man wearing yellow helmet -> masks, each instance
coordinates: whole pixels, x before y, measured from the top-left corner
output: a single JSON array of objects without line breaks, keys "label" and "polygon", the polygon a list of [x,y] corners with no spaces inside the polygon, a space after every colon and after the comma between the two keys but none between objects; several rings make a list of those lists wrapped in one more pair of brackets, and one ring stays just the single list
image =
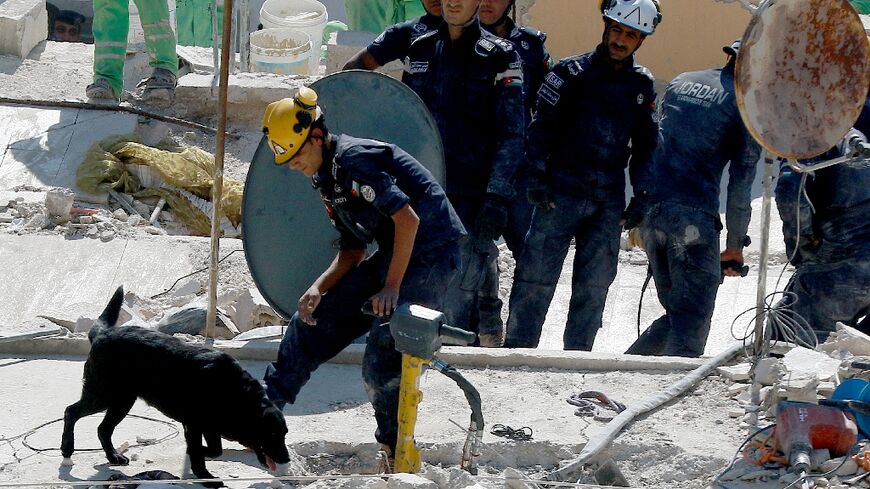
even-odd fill
[{"label": "man wearing yellow helmet", "polygon": [[[363,364],[363,376],[375,413],[377,424],[376,439],[394,453],[397,433],[398,395],[401,360],[387,326],[373,324],[371,318],[360,313],[363,304],[370,299],[375,313],[381,316],[388,314],[400,303],[409,302],[440,310],[450,281],[458,269],[460,258],[458,242],[466,233],[441,187],[429,171],[410,155],[393,144],[329,133],[313,89],[301,88],[296,98],[283,100],[269,104],[264,118],[263,127],[277,164],[283,164],[312,178],[313,186],[319,190],[329,218],[340,234],[339,251],[331,264],[302,296],[279,349],[278,361],[268,366],[265,378],[268,396],[280,406],[294,402],[297,394],[315,369],[341,351],[355,339],[369,332]],[[367,243],[377,242],[378,251],[366,259]]]}]

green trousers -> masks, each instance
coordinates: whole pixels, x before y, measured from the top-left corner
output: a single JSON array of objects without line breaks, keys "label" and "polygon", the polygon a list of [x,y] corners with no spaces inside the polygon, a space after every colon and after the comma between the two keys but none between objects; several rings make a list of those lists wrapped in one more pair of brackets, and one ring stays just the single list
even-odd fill
[{"label": "green trousers", "polygon": [[424,15],[425,11],[420,0],[345,0],[348,29],[355,31],[362,31],[379,33],[389,26]]},{"label": "green trousers", "polygon": [[[93,0],[94,16],[93,20],[94,50],[94,80],[102,78],[107,80],[117,95],[121,95],[123,88],[123,73],[129,26],[129,15],[128,0]],[[166,0],[134,0],[144,32],[146,48],[150,58],[150,67],[166,69],[177,75],[178,62],[176,52],[176,39],[170,23],[169,10]]]},{"label": "green trousers", "polygon": [[[212,0],[176,0],[176,11],[178,44],[186,46],[212,47],[213,39],[211,14]],[[223,0],[218,0],[218,29],[222,29],[223,9]]]},{"label": "green trousers", "polygon": [[855,9],[861,14],[870,14],[870,0],[850,0],[850,2]]}]

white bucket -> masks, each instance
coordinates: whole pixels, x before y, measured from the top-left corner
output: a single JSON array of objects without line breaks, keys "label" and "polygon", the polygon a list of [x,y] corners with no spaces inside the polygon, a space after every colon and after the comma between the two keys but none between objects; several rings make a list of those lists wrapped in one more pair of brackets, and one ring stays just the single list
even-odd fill
[{"label": "white bucket", "polygon": [[308,75],[310,71],[309,61],[311,50],[311,41],[308,34],[298,29],[284,28],[269,28],[250,33],[250,58],[252,71],[288,75]]},{"label": "white bucket", "polygon": [[[145,45],[144,30],[142,27],[138,9],[133,0],[129,0],[129,19],[128,41],[127,52],[145,52]],[[167,0],[169,10],[170,22],[173,32],[177,32],[176,21],[176,0]]]},{"label": "white bucket", "polygon": [[310,36],[311,45],[309,65],[311,73],[315,73],[319,65],[323,31],[328,21],[328,15],[326,7],[320,2],[316,0],[266,0],[260,10],[260,22],[264,28],[294,28],[304,32]]}]

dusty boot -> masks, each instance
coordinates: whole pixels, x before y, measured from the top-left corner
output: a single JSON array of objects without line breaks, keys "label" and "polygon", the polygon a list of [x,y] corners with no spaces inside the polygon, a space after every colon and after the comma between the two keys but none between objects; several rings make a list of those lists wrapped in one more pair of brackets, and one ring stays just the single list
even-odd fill
[{"label": "dusty boot", "polygon": [[88,98],[96,100],[106,100],[119,101],[119,97],[114,91],[109,82],[103,78],[98,78],[91,84],[86,87],[86,94]]},{"label": "dusty boot", "polygon": [[152,76],[140,83],[140,86],[144,86],[141,97],[142,100],[148,102],[160,102],[167,103],[173,101],[177,84],[177,76],[165,68],[154,68]]},{"label": "dusty boot", "polygon": [[478,335],[480,347],[497,348],[501,348],[504,344],[504,334],[492,334],[482,333]]},{"label": "dusty boot", "polygon": [[377,459],[378,463],[377,472],[379,474],[392,474],[395,470],[395,458],[389,446],[381,444],[380,449],[377,454]]}]

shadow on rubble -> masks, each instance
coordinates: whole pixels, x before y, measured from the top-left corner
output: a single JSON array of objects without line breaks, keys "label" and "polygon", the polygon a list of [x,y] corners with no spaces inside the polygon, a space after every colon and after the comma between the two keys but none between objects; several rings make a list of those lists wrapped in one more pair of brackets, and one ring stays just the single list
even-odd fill
[{"label": "shadow on rubble", "polygon": [[59,175],[63,170],[66,153],[73,139],[73,135],[80,111],[76,109],[67,109],[52,111],[31,107],[15,107],[12,116],[16,119],[10,126],[11,131],[0,171],[0,188],[7,189],[23,185],[44,186],[51,186],[55,184]]}]

